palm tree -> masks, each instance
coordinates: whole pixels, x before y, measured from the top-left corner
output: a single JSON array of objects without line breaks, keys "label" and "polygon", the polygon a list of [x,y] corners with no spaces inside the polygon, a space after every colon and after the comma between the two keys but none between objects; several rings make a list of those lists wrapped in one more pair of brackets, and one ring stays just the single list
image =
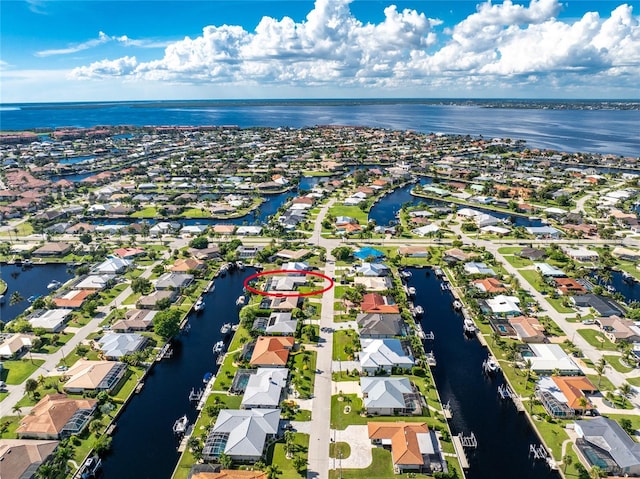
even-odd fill
[{"label": "palm tree", "polygon": [[598,466],[594,466],[590,469],[589,474],[589,478],[592,479],[599,479],[603,477],[605,477],[606,473]]},{"label": "palm tree", "polygon": [[594,367],[595,370],[598,376],[598,390],[600,387],[600,385],[602,377],[606,369],[607,365],[607,363],[603,356],[602,358],[598,361]]},{"label": "palm tree", "polygon": [[532,370],[532,364],[533,366],[531,359],[527,358],[525,361],[525,366],[527,373],[526,379],[525,382],[525,389],[529,388],[528,387],[528,382],[530,378]]},{"label": "palm tree", "polygon": [[625,382],[619,386],[619,391],[623,398],[625,402],[632,395],[633,391],[629,383]]},{"label": "palm tree", "polygon": [[282,472],[278,465],[272,464],[266,468],[267,479],[277,479],[282,473]]},{"label": "palm tree", "polygon": [[22,410],[20,406],[16,404],[16,405],[13,406],[12,411],[17,414],[19,418],[21,418],[21,414]]},{"label": "palm tree", "polygon": [[14,291],[11,295],[10,297],[9,304],[11,306],[15,305],[21,302],[25,299],[18,291]]},{"label": "palm tree", "polygon": [[563,462],[563,472],[567,473],[566,472],[566,469],[572,464],[573,460],[572,456],[569,454],[568,454],[564,456],[562,460]]},{"label": "palm tree", "polygon": [[224,453],[221,453],[218,459],[219,462],[224,469],[228,469],[231,467],[232,463],[232,458],[228,455]]}]

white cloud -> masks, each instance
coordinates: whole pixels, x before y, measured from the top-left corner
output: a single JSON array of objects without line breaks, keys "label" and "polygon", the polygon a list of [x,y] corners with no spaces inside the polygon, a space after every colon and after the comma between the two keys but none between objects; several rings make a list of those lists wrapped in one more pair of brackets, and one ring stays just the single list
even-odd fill
[{"label": "white cloud", "polygon": [[[280,20],[264,16],[252,33],[239,26],[206,26],[199,37],[182,39],[167,46],[161,59],[138,63],[134,57],[100,61],[72,70],[71,77],[101,79],[118,76],[143,81],[167,81],[197,84],[238,85],[269,85],[292,88],[305,86],[347,88],[362,86],[394,89],[427,87],[438,88],[480,88],[487,85],[510,85],[520,88],[540,84],[558,88],[611,83],[611,77],[628,86],[640,75],[640,25],[630,6],[621,4],[605,19],[592,11],[571,22],[557,19],[562,7],[558,0],[533,0],[526,6],[506,1],[501,4],[483,3],[470,15],[452,28],[440,29],[442,22],[417,11],[390,6],[384,9],[384,20],[377,24],[363,23],[350,12],[348,0],[318,0],[304,21],[296,22],[287,16]],[[106,37],[110,40],[136,46],[128,37]]]},{"label": "white cloud", "polygon": [[119,36],[110,36],[100,31],[97,38],[91,39],[84,42],[73,44],[64,48],[43,50],[35,53],[36,57],[46,57],[56,55],[63,55],[75,53],[93,48],[105,44],[114,42],[126,46],[145,48],[155,48],[166,47],[169,43],[149,40],[140,40],[130,39],[127,35]]}]

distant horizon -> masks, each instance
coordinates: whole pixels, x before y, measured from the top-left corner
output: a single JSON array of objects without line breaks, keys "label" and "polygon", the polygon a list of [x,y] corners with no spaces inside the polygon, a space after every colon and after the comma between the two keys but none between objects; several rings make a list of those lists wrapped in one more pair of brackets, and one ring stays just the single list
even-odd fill
[{"label": "distant horizon", "polygon": [[547,102],[570,103],[600,103],[604,102],[623,103],[640,103],[640,98],[573,98],[551,97],[544,98],[524,97],[330,97],[314,98],[292,97],[282,97],[280,98],[202,98],[164,99],[96,100],[52,101],[38,101],[0,102],[0,106],[29,105],[56,105],[93,104],[97,105],[131,103],[202,103],[263,102],[267,103],[288,102],[393,102],[441,102],[445,101],[454,102],[537,102],[542,103]]}]

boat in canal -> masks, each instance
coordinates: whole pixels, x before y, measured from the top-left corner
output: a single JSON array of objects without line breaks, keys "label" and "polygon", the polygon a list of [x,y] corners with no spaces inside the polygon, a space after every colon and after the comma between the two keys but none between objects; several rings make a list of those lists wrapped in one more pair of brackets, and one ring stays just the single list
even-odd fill
[{"label": "boat in canal", "polygon": [[635,278],[629,273],[625,271],[623,271],[622,274],[622,280],[625,282],[629,283],[633,283],[635,282]]},{"label": "boat in canal", "polygon": [[61,286],[61,282],[57,280],[53,280],[47,284],[47,289],[51,290],[59,288]]},{"label": "boat in canal", "polygon": [[415,312],[415,316],[418,317],[422,316],[424,313],[424,308],[421,306],[419,305],[415,307],[414,312]]},{"label": "boat in canal", "polygon": [[210,381],[213,377],[213,373],[211,372],[206,372],[203,377],[203,383],[207,384],[207,383],[211,382]]},{"label": "boat in canal", "polygon": [[205,303],[203,299],[201,298],[199,298],[194,305],[194,311],[199,312],[201,312],[205,307]]},{"label": "boat in canal", "polygon": [[244,295],[242,295],[238,297],[235,304],[238,306],[240,306],[244,305],[246,298]]},{"label": "boat in canal", "polygon": [[490,356],[484,361],[483,362],[483,369],[486,374],[492,375],[497,373],[500,369],[500,367],[498,361],[494,358]]},{"label": "boat in canal", "polygon": [[214,354],[218,354],[222,352],[224,348],[224,343],[223,341],[219,341],[214,344],[213,349],[212,349]]},{"label": "boat in canal", "polygon": [[172,429],[173,429],[174,434],[178,435],[182,435],[185,433],[189,423],[188,419],[186,415],[183,415],[183,416],[179,418],[175,421]]},{"label": "boat in canal", "polygon": [[462,305],[461,301],[460,301],[456,299],[456,300],[453,301],[452,305],[455,310],[459,310],[461,309],[463,305]]},{"label": "boat in canal", "polygon": [[475,335],[477,330],[475,324],[472,319],[468,318],[465,318],[463,323],[463,327],[464,331],[466,334],[471,336]]},{"label": "boat in canal", "polygon": [[231,323],[224,323],[220,330],[221,333],[223,334],[227,334],[231,331],[232,327]]}]

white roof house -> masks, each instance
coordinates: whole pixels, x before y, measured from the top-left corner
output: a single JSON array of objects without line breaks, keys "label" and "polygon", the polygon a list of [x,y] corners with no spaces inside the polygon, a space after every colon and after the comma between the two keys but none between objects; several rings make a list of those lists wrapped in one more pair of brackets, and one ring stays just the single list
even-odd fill
[{"label": "white roof house", "polygon": [[481,275],[488,275],[495,276],[495,271],[484,263],[482,262],[469,262],[464,264],[464,268],[465,272],[470,275],[476,274]]},{"label": "white roof house", "polygon": [[73,310],[61,308],[62,309],[39,310],[35,311],[27,317],[27,319],[34,329],[37,328],[41,328],[46,331],[57,332],[63,328]]},{"label": "white roof house", "polygon": [[531,369],[539,374],[551,374],[556,370],[565,375],[575,375],[582,374],[582,372],[572,359],[565,353],[559,345],[555,344],[529,344],[529,348],[535,355],[527,358],[532,364]]},{"label": "white roof house", "polygon": [[110,274],[119,274],[125,271],[132,263],[132,261],[115,256],[109,256],[107,259],[95,267],[93,270],[94,273],[103,274],[103,273]]},{"label": "white roof house", "polygon": [[393,284],[390,278],[386,276],[380,277],[360,276],[354,277],[354,285],[363,284],[367,291],[383,291],[392,288]]},{"label": "white roof house", "polygon": [[92,274],[85,277],[85,278],[75,285],[76,289],[103,290],[108,284],[115,276],[114,274]]},{"label": "white roof house", "polygon": [[116,333],[112,332],[104,335],[98,342],[100,349],[106,358],[110,359],[119,358],[142,349],[147,341],[146,337],[136,333]]},{"label": "white roof house", "polygon": [[245,409],[260,408],[274,408],[279,405],[282,391],[286,386],[288,375],[288,369],[284,368],[258,368],[255,374],[250,376],[241,402],[241,407]]},{"label": "white roof house", "polygon": [[566,276],[565,272],[558,268],[553,266],[546,263],[534,263],[534,267],[544,276],[557,277],[564,277]]},{"label": "white roof house", "polygon": [[292,316],[291,312],[272,312],[265,325],[265,334],[273,334],[294,335],[297,328],[298,320]]},{"label": "white roof house", "polygon": [[406,352],[401,341],[397,339],[388,338],[382,339],[362,339],[361,342],[362,349],[359,353],[359,358],[363,371],[374,374],[378,371],[383,370],[390,373],[393,367],[398,367],[404,369],[410,369],[414,364],[414,360],[410,353]]},{"label": "white roof house", "polygon": [[596,261],[599,259],[599,255],[597,252],[584,247],[573,248],[569,247],[564,247],[563,250],[566,255],[575,260],[582,261]]},{"label": "white roof house", "polygon": [[404,412],[408,407],[411,402],[407,396],[413,395],[414,391],[408,378],[404,377],[361,377],[360,382],[364,405],[369,414],[392,415],[398,412]]},{"label": "white roof house", "polygon": [[500,219],[492,215],[483,213],[479,215],[474,216],[473,220],[479,228],[481,228],[489,226],[493,226],[501,223]]},{"label": "white roof house", "polygon": [[424,236],[437,233],[440,229],[436,224],[432,223],[427,225],[426,225],[416,228],[412,230],[412,233],[417,235],[420,236]]},{"label": "white roof house", "polygon": [[214,426],[208,434],[203,450],[203,457],[207,460],[217,459],[223,453],[237,461],[254,462],[261,459],[267,439],[277,434],[280,420],[280,409],[257,409],[221,410]]},{"label": "white roof house", "polygon": [[520,314],[521,311],[519,307],[519,299],[514,296],[498,295],[493,298],[489,298],[485,300],[486,306],[490,309],[493,314],[498,315],[507,315]]},{"label": "white roof house", "polygon": [[236,234],[242,236],[253,236],[260,235],[262,231],[262,227],[260,226],[239,226],[236,231]]}]

